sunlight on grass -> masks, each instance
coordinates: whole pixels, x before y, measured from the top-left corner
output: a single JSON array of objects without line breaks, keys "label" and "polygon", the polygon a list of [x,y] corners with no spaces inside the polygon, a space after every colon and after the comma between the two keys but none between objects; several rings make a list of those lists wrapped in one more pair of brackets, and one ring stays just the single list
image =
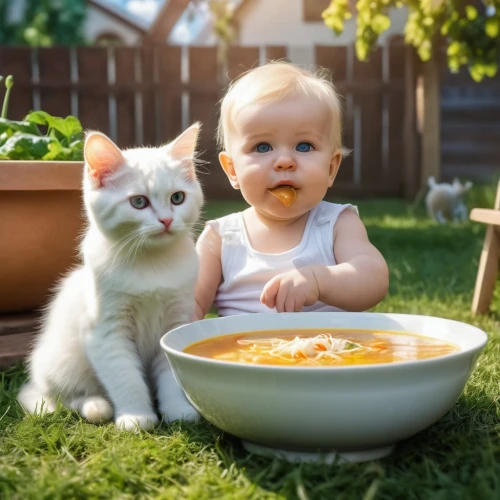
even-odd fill
[{"label": "sunlight on grass", "polygon": [[[88,424],[74,413],[62,408],[43,418],[23,417],[14,395],[26,376],[22,366],[17,366],[0,375],[0,495],[2,499],[112,498],[265,499],[315,498],[356,499],[500,499],[500,388],[500,324],[498,291],[489,316],[473,318],[469,311],[484,232],[484,226],[468,222],[442,227],[427,219],[421,206],[415,210],[399,200],[369,200],[357,202],[371,240],[388,260],[391,274],[390,291],[387,298],[373,310],[442,316],[473,324],[489,333],[489,342],[464,392],[452,410],[429,429],[398,445],[394,453],[384,460],[365,464],[295,465],[245,454],[238,441],[206,423],[162,425],[150,433],[127,434],[119,431],[111,424],[100,426]],[[218,202],[206,206],[205,220],[244,208],[244,204]],[[470,194],[475,206],[488,206],[492,190],[477,188]]]}]

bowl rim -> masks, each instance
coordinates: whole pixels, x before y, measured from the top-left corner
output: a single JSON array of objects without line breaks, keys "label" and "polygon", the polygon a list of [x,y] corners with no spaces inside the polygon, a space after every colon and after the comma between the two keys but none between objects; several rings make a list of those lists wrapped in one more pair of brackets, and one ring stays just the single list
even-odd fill
[{"label": "bowl rim", "polygon": [[[479,336],[477,344],[455,352],[420,360],[398,361],[389,363],[334,366],[294,366],[263,364],[240,363],[232,361],[218,360],[187,353],[171,347],[166,344],[168,337],[173,335],[179,330],[194,323],[202,322],[223,322],[227,320],[233,320],[234,316],[221,317],[205,319],[181,325],[165,333],[160,340],[160,345],[164,351],[182,359],[193,361],[211,366],[217,366],[238,367],[238,369],[261,370],[281,370],[294,372],[314,371],[328,372],[335,371],[391,371],[395,369],[408,367],[421,366],[454,360],[469,356],[476,351],[479,355],[487,344],[488,336],[486,332],[471,324],[447,318],[435,316],[414,314],[370,312],[348,313],[343,312],[340,314],[360,314],[374,316],[383,316],[396,319],[406,317],[414,317],[435,319],[464,325],[474,330]],[[276,313],[284,315],[305,314],[315,314],[313,312],[297,313]],[[248,315],[266,316],[271,313],[249,313]],[[316,314],[325,314],[323,311]],[[245,314],[237,316],[248,316]],[[220,334],[213,337],[225,335]]]}]

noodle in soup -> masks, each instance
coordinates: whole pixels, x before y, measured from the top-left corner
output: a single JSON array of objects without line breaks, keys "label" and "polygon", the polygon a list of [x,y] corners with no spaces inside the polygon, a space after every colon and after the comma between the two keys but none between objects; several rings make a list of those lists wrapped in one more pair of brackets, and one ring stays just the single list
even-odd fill
[{"label": "noodle in soup", "polygon": [[261,331],[224,335],[194,343],[185,348],[184,352],[198,356],[220,360],[249,364],[281,365],[288,366],[337,366],[377,364],[426,359],[457,352],[459,348],[445,341],[424,336],[398,332],[367,330],[326,330]]}]

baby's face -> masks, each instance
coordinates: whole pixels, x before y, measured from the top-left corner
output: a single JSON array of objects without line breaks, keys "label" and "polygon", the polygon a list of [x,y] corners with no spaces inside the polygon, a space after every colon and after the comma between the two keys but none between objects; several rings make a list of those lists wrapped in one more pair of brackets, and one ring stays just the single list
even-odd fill
[{"label": "baby's face", "polygon": [[[236,115],[233,125],[234,129],[227,137],[228,151],[220,154],[221,163],[228,174],[232,170],[234,174],[229,176],[233,186],[240,189],[245,200],[262,214],[273,219],[290,219],[298,217],[309,211],[323,199],[327,190],[333,183],[341,158],[341,152],[336,152],[332,138],[332,121],[330,111],[321,101],[315,98],[298,95],[284,100],[269,104],[261,103],[254,104],[243,109]],[[289,185],[295,188],[297,196],[295,201],[287,207],[275,196],[267,191],[279,185]]]}]

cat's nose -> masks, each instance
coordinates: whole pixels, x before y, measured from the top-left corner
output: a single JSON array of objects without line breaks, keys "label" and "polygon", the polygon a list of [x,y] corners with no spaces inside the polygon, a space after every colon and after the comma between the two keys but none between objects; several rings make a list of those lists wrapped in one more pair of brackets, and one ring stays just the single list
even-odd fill
[{"label": "cat's nose", "polygon": [[168,230],[173,220],[172,218],[166,218],[162,219],[159,219],[164,225],[166,229],[167,230]]}]

